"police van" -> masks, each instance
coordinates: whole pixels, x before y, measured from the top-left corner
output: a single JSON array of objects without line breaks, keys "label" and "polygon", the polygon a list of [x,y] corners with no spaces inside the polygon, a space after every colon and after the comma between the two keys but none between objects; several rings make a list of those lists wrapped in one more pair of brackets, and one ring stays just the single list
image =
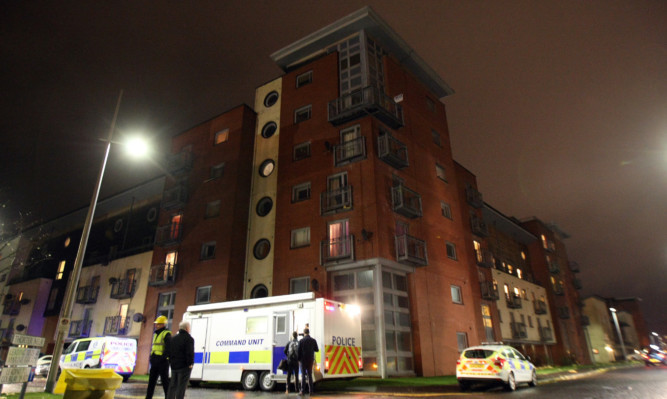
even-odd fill
[{"label": "police van", "polygon": [[84,338],[73,341],[64,351],[60,359],[59,364],[61,369],[70,369],[97,368],[112,369],[117,373],[123,377],[124,383],[130,378],[134,371],[136,363],[137,340],[136,339],[107,336],[105,337]]},{"label": "police van", "polygon": [[241,382],[245,390],[261,389],[267,391],[272,390],[276,384],[286,382],[286,373],[277,368],[281,360],[285,358],[284,347],[291,338],[293,331],[297,331],[300,339],[306,326],[310,331],[310,336],[317,341],[320,351],[316,353],[313,375],[314,381],[326,379],[358,377],[362,375],[361,317],[358,306],[315,297],[313,292],[235,301],[189,306],[183,318],[191,323],[191,334],[195,342],[195,363],[189,380],[195,384],[201,381],[230,382]]}]

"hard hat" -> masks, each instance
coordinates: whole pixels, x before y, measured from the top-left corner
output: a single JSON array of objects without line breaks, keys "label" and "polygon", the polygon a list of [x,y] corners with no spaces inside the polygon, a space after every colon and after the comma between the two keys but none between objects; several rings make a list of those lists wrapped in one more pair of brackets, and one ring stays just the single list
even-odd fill
[{"label": "hard hat", "polygon": [[157,318],[154,323],[155,324],[167,324],[168,319],[163,315],[162,315],[158,317]]}]

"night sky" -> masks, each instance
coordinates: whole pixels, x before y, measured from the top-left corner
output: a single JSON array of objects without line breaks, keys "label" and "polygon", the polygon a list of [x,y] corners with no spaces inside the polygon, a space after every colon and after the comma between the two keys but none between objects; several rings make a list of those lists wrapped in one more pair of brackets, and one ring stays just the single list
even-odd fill
[{"label": "night sky", "polygon": [[4,1],[0,2],[0,205],[0,220],[8,224],[22,214],[29,220],[47,220],[88,204],[101,163],[106,138],[120,89],[124,90],[115,138],[141,130],[153,140],[156,152],[152,161],[129,161],[114,147],[102,189],[102,198],[160,174],[160,155],[168,152],[171,137],[242,103],[252,105],[255,88],[281,75],[269,54],[368,4],[457,92],[445,100],[454,158],[475,174],[486,202],[507,215],[521,219],[534,216],[567,232],[568,257],[580,264],[584,295],[640,297],[649,330],[667,333],[667,1],[423,1],[126,1]]}]

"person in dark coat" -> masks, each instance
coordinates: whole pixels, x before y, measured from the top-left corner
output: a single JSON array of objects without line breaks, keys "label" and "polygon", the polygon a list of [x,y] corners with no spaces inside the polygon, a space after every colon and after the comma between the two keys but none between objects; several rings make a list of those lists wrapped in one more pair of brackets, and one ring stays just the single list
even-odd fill
[{"label": "person in dark coat", "polygon": [[157,381],[158,377],[160,377],[166,399],[168,394],[169,380],[169,358],[171,346],[171,332],[166,329],[167,319],[164,315],[160,315],[154,322],[156,330],[153,335],[150,357],[150,371],[146,399],[152,399]]},{"label": "person in dark coat", "polygon": [[167,399],[184,399],[185,392],[191,373],[194,362],[194,340],[190,334],[190,322],[184,321],[179,324],[179,332],[173,338],[171,344],[171,356],[170,360],[172,376],[168,391],[168,395]]},{"label": "person in dark coat", "polygon": [[299,392],[298,385],[299,368],[298,353],[298,335],[295,330],[292,335],[293,337],[286,345],[284,351],[287,361],[288,368],[287,371],[286,393],[289,393],[290,380],[293,375],[294,379],[294,384],[295,392]]},{"label": "person in dark coat", "polygon": [[298,359],[300,363],[302,376],[302,380],[300,394],[303,395],[304,391],[304,386],[308,386],[310,395],[314,394],[312,370],[315,357],[315,352],[319,352],[317,341],[309,335],[309,328],[304,328],[304,337],[299,341],[298,350]]}]

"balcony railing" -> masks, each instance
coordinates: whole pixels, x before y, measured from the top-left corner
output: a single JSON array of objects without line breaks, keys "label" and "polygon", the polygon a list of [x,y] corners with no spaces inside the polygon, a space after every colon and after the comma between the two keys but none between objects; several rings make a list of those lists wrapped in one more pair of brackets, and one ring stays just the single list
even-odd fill
[{"label": "balcony railing", "polygon": [[484,237],[488,236],[488,228],[483,218],[479,216],[475,215],[471,215],[470,220],[472,232],[480,237]]},{"label": "balcony railing", "polygon": [[346,263],[354,260],[354,235],[349,235],[339,238],[330,238],[326,239],[321,242],[321,251],[322,263],[323,265],[335,263]]},{"label": "balcony railing", "polygon": [[397,213],[410,218],[422,217],[422,203],[421,196],[416,192],[408,188],[402,184],[392,187],[392,196],[393,210]]},{"label": "balcony railing", "polygon": [[93,320],[75,320],[71,321],[69,330],[68,337],[76,338],[85,337],[89,337],[92,325]]},{"label": "balcony railing", "polygon": [[546,302],[542,300],[534,300],[534,310],[535,314],[546,314],[547,310]]},{"label": "balcony railing", "polygon": [[10,315],[14,316],[19,314],[21,306],[20,301],[16,298],[12,298],[14,299],[5,300],[4,304],[3,305],[3,310],[2,314],[5,315]]},{"label": "balcony railing", "polygon": [[481,208],[483,205],[483,196],[475,187],[468,185],[465,190],[466,198],[467,202],[472,206],[476,208]]},{"label": "balcony railing", "polygon": [[137,279],[122,279],[120,280],[116,280],[112,282],[112,286],[110,296],[110,298],[115,299],[123,299],[132,298],[135,292],[137,284]]},{"label": "balcony railing", "polygon": [[385,162],[398,169],[402,169],[409,166],[407,147],[401,142],[393,137],[392,135],[385,132],[378,137],[378,157]]},{"label": "balcony railing", "polygon": [[564,290],[561,284],[559,283],[555,283],[557,284],[552,284],[552,287],[555,295],[563,296],[564,294]]},{"label": "balcony railing", "polygon": [[182,232],[183,226],[182,222],[177,224],[170,224],[158,227],[156,230],[155,245],[160,246],[168,246],[177,244],[181,241],[182,237]]},{"label": "balcony railing", "polygon": [[100,286],[95,286],[89,285],[91,286],[78,287],[77,290],[76,303],[81,304],[96,304]]},{"label": "balcony railing", "polygon": [[398,262],[415,266],[424,266],[428,264],[427,251],[426,242],[409,235],[406,234],[395,236],[396,256]]},{"label": "balcony railing", "polygon": [[512,334],[513,338],[518,339],[527,338],[526,324],[525,323],[515,322],[511,322],[511,326]]},{"label": "balcony railing", "polygon": [[350,141],[334,146],[335,166],[340,166],[354,162],[366,158],[365,137],[362,136]]},{"label": "balcony railing", "polygon": [[522,298],[517,295],[513,294],[509,296],[506,296],[507,307],[510,308],[514,309],[518,309],[522,308]]},{"label": "balcony railing", "polygon": [[564,307],[559,307],[558,310],[559,317],[562,319],[569,319],[570,317],[570,311],[568,307],[562,306]]},{"label": "balcony railing", "polygon": [[548,268],[551,274],[559,274],[560,272],[560,267],[557,262],[551,261],[552,262],[548,262]]},{"label": "balcony railing", "polygon": [[570,270],[574,273],[579,273],[580,271],[580,267],[578,263],[574,261],[569,261],[569,266]]},{"label": "balcony railing", "polygon": [[353,203],[353,197],[352,186],[346,186],[336,190],[322,192],[321,197],[321,214],[323,215],[342,212],[351,210]]},{"label": "balcony railing", "polygon": [[540,327],[539,330],[540,336],[540,340],[544,342],[547,341],[552,341],[553,339],[553,335],[552,331],[550,327]]},{"label": "balcony railing", "polygon": [[339,125],[367,115],[372,115],[388,126],[394,129],[404,126],[402,106],[396,103],[394,99],[381,92],[377,87],[369,86],[365,88],[343,96],[329,102],[328,107],[328,121],[334,125]]},{"label": "balcony railing", "polygon": [[583,288],[583,285],[581,280],[577,278],[574,278],[572,281],[574,288],[580,290]]},{"label": "balcony railing", "polygon": [[491,281],[484,281],[480,282],[481,293],[482,299],[491,300],[498,300],[499,298],[499,294],[497,289]]},{"label": "balcony railing", "polygon": [[148,286],[161,286],[170,285],[174,284],[176,277],[177,269],[178,265],[173,264],[169,263],[161,263],[163,264],[151,265]]},{"label": "balcony railing", "polygon": [[193,156],[192,152],[188,151],[183,151],[175,154],[171,154],[167,156],[166,164],[166,168],[169,173],[173,175],[179,175],[188,173],[192,169],[193,163]]},{"label": "balcony railing", "polygon": [[494,257],[492,251],[485,249],[475,250],[475,257],[477,264],[482,267],[490,268],[494,266]]},{"label": "balcony railing", "polygon": [[120,316],[112,316],[106,317],[105,321],[104,332],[105,335],[127,335],[130,329],[131,319],[127,317],[125,317],[118,315]]},{"label": "balcony railing", "polygon": [[185,183],[180,183],[170,188],[164,190],[162,200],[161,207],[166,210],[181,208],[185,206],[187,202],[188,197],[188,193],[187,188]]}]

